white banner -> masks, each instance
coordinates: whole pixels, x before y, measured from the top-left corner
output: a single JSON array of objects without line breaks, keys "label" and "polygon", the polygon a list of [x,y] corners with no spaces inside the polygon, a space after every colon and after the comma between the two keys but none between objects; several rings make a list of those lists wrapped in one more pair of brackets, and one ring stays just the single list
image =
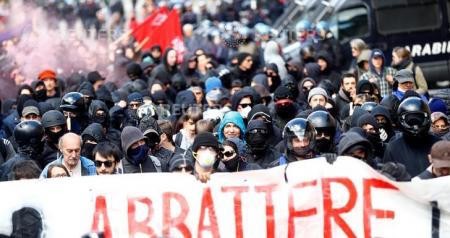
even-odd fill
[{"label": "white banner", "polygon": [[32,207],[40,213],[43,225],[42,237],[78,237],[93,232],[104,232],[106,237],[422,237],[450,237],[450,177],[406,183],[396,183],[387,179],[362,162],[348,157],[341,157],[332,165],[322,158],[298,162],[272,169],[235,173],[216,173],[208,184],[198,183],[193,176],[180,174],[142,174],[21,181],[0,183],[0,234],[10,235],[13,229],[12,218],[13,212],[25,207]]}]

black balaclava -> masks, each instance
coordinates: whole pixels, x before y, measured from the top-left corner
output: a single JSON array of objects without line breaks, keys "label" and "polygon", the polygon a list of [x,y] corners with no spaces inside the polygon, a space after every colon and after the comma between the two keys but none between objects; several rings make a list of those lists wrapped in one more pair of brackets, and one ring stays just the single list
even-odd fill
[{"label": "black balaclava", "polygon": [[365,114],[361,116],[358,120],[358,127],[363,127],[363,126],[368,124],[373,126],[374,127],[376,132],[366,132],[366,137],[372,145],[374,149],[374,153],[377,155],[382,156],[383,151],[383,147],[382,142],[380,136],[378,125],[374,116],[369,113],[365,113]]},{"label": "black balaclava", "polygon": [[279,74],[277,65],[275,63],[271,63],[265,65],[266,70],[270,70],[274,71],[275,75],[269,75],[266,71],[266,75],[268,78],[268,80],[271,79],[272,83],[269,87],[269,91],[272,93],[278,88],[281,83],[281,80]]},{"label": "black balaclava", "polygon": [[296,112],[292,94],[290,90],[286,87],[285,86],[281,86],[276,89],[274,93],[275,101],[275,108],[277,115],[281,117],[282,118],[292,118],[295,116],[295,112]]},{"label": "black balaclava", "polygon": [[253,120],[248,123],[247,130],[245,137],[245,139],[252,152],[256,154],[261,154],[265,152],[263,151],[266,151],[268,144],[268,134],[269,136],[267,125],[261,120]]},{"label": "black balaclava", "polygon": [[380,137],[383,143],[385,143],[389,142],[391,138],[395,135],[395,133],[391,120],[389,110],[385,107],[381,105],[377,105],[372,111],[371,114],[375,117],[379,116],[383,116],[386,122],[382,123],[377,122],[379,129],[380,133]]}]

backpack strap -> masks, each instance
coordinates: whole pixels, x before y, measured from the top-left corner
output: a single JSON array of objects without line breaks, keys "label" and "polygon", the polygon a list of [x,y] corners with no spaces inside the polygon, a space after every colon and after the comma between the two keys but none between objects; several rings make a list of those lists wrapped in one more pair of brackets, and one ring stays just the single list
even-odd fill
[{"label": "backpack strap", "polygon": [[175,143],[176,146],[180,147],[182,142],[183,136],[181,135],[183,134],[179,132],[179,133],[176,134],[174,143]]},{"label": "backpack strap", "polygon": [[162,168],[160,167],[162,167],[161,162],[158,158],[154,156],[150,156],[151,159],[157,171],[158,172],[162,172]]},{"label": "backpack strap", "polygon": [[414,62],[413,65],[412,70],[413,74],[414,84],[416,89],[418,89],[418,86],[416,80],[416,70],[417,66]]},{"label": "backpack strap", "polygon": [[0,153],[2,156],[4,160],[5,162],[7,158],[7,151],[5,143],[8,142],[4,139],[1,139],[0,146]]}]

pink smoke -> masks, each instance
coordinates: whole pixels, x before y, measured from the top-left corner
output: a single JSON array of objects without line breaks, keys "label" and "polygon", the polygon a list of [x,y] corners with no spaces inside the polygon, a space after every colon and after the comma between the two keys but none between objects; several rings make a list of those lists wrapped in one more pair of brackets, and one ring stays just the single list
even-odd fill
[{"label": "pink smoke", "polygon": [[[58,77],[64,78],[70,76],[72,73],[81,71],[85,73],[90,71],[97,70],[103,75],[108,77],[108,72],[106,69],[110,61],[108,57],[108,45],[106,39],[102,41],[88,37],[86,33],[82,28],[80,22],[76,23],[74,29],[64,29],[62,22],[52,22],[40,8],[34,8],[23,5],[18,1],[11,1],[11,13],[8,18],[8,28],[12,29],[26,22],[30,23],[33,30],[23,33],[14,45],[9,42],[4,43],[4,48],[11,59],[19,76],[11,79],[16,85],[25,83],[29,84],[36,79],[40,71],[47,69],[51,69],[57,72]],[[0,93],[3,98],[7,96],[10,97],[13,90],[6,91],[2,89]],[[0,87],[7,83],[9,86],[12,82],[3,82],[8,79],[4,79],[0,83]]]}]

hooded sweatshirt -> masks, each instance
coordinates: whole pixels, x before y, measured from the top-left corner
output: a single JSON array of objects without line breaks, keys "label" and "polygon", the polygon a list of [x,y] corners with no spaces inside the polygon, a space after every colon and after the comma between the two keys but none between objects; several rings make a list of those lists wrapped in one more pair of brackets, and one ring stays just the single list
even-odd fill
[{"label": "hooded sweatshirt", "polygon": [[154,68],[152,72],[151,77],[153,80],[159,80],[164,84],[166,85],[171,83],[171,79],[177,72],[178,74],[178,68],[176,64],[173,66],[169,66],[168,63],[167,59],[168,57],[168,53],[172,50],[174,50],[171,48],[167,48],[169,49],[166,49],[164,54],[162,60],[161,64],[160,64]]},{"label": "hooded sweatshirt", "polygon": [[352,150],[358,147],[364,148],[369,154],[367,155],[368,159],[364,161],[372,167],[376,169],[376,165],[375,161],[372,160],[370,152],[371,152],[372,148],[372,147],[369,141],[358,133],[356,132],[350,131],[348,132],[343,134],[343,135],[338,145],[338,154],[339,156],[346,155]]},{"label": "hooded sweatshirt", "polygon": [[141,163],[137,165],[132,162],[128,155],[129,150],[132,144],[146,138],[143,134],[138,128],[131,126],[126,126],[123,130],[121,136],[122,148],[125,159],[122,160],[123,169],[124,173],[133,173],[156,172],[161,172],[161,163],[158,158],[153,156],[149,156]]},{"label": "hooded sweatshirt", "polygon": [[[392,85],[387,80],[387,75],[391,75],[393,77],[395,74],[396,70],[390,67],[385,67],[385,61],[386,63],[385,57],[383,53],[380,49],[376,49],[372,50],[371,55],[369,62],[369,72],[367,72],[362,75],[361,74],[360,80],[368,80],[377,84],[380,90],[380,93],[382,97],[389,96],[392,92]],[[375,67],[372,63],[372,59],[376,57],[381,57],[382,59],[382,63],[381,70],[382,71],[378,72]]]},{"label": "hooded sweatshirt", "polygon": [[287,75],[288,74],[285,65],[286,64],[284,60],[280,54],[280,49],[275,41],[268,41],[264,50],[264,60],[266,64],[273,63],[277,64],[278,69],[278,73],[281,79],[284,79]]},{"label": "hooded sweatshirt", "polygon": [[237,126],[240,130],[240,138],[242,139],[245,133],[246,129],[242,116],[237,112],[235,111],[230,111],[225,114],[219,125],[218,132],[218,138],[220,143],[222,143],[223,142],[225,138],[224,131],[223,131],[227,123],[232,123]]}]

